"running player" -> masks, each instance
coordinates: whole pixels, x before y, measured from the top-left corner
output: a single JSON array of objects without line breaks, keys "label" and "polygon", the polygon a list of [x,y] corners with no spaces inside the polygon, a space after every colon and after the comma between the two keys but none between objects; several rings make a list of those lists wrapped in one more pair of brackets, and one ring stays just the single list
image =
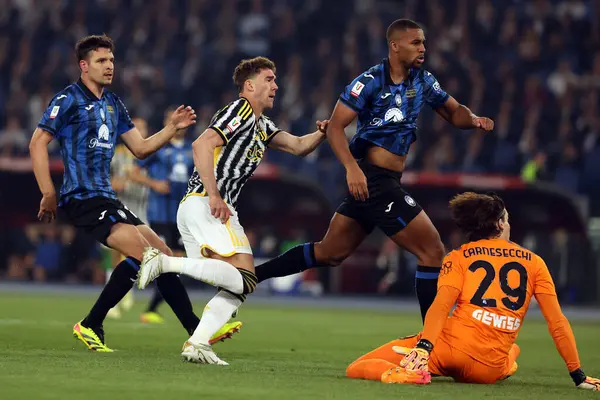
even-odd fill
[{"label": "running player", "polygon": [[[416,291],[423,319],[435,296],[438,277],[445,251],[438,232],[423,209],[403,188],[400,181],[410,146],[416,140],[417,120],[421,109],[425,103],[455,127],[463,129],[480,128],[490,132],[494,124],[490,119],[477,116],[445,92],[432,74],[421,68],[425,54],[425,36],[420,26],[413,21],[402,19],[392,22],[387,31],[388,57],[352,81],[341,95],[333,112],[327,133],[329,143],[346,170],[349,194],[334,214],[324,238],[319,242],[300,245],[256,268],[258,282],[274,277],[290,275],[314,267],[336,266],[342,263],[377,226],[398,245],[417,256]],[[348,145],[344,129],[358,116],[357,132]]]},{"label": "running player", "polygon": [[[107,312],[119,302],[131,288],[137,276],[145,246],[153,246],[170,255],[170,249],[132,212],[118,200],[110,180],[110,165],[119,136],[137,158],[145,158],[170,141],[178,130],[185,129],[195,123],[196,115],[190,107],[180,106],[162,131],[144,139],[132,122],[124,105],[118,97],[104,88],[112,83],[114,72],[113,42],[108,36],[89,36],[80,40],[75,47],[81,76],[78,82],[69,86],[57,94],[51,101],[32,137],[30,150],[35,176],[43,196],[38,215],[39,220],[50,221],[55,220],[57,209],[57,198],[48,163],[48,144],[55,139],[59,141],[65,172],[58,205],[74,226],[85,230],[101,243],[122,253],[126,258],[117,265],[98,299],[87,316],[73,326],[73,334],[91,350],[103,352],[113,352],[105,343],[103,325]],[[192,333],[199,321],[184,288],[176,274],[168,274],[157,281],[163,295],[188,332]]]},{"label": "running player", "polygon": [[[578,388],[600,390],[600,380],[586,376],[581,368],[574,336],[568,321],[562,313],[551,276],[545,263],[539,256],[510,241],[510,227],[508,213],[502,200],[496,194],[485,195],[468,192],[456,196],[450,202],[452,217],[469,242],[445,257],[438,284],[438,293],[426,317],[423,332],[416,336],[395,340],[359,358],[346,369],[347,377],[380,380],[385,383],[412,383],[425,384],[431,382],[431,375],[452,377],[459,382],[491,384],[513,375],[518,369],[516,361],[521,349],[515,343],[533,295],[539,304],[557,349],[564,360],[571,377]],[[455,309],[450,317],[447,316],[454,305]]]},{"label": "running player", "polygon": [[306,156],[325,140],[325,131],[328,121],[317,121],[317,131],[300,137],[294,136],[277,128],[275,124],[263,114],[264,110],[272,108],[277,88],[274,63],[266,57],[244,60],[236,67],[233,77],[240,97],[217,112],[206,130],[192,145],[196,167],[189,181],[187,194],[179,207],[177,221],[189,259],[172,257],[161,254],[156,250],[149,250],[141,267],[138,287],[143,288],[161,273],[168,272],[182,273],[222,289],[210,301],[204,310],[200,323],[194,333],[184,345],[182,355],[184,359],[193,362],[226,365],[212,350],[208,340],[233,314],[255,288],[256,284],[252,251],[236,211],[236,205],[243,186],[261,162],[267,147],[278,149],[299,156]]}]

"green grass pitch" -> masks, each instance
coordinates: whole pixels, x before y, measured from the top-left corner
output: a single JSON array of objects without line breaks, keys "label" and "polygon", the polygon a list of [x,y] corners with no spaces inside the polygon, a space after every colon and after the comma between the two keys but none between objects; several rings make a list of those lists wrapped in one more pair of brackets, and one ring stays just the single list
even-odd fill
[{"label": "green grass pitch", "polygon": [[[346,366],[363,353],[395,337],[415,333],[421,326],[419,315],[365,310],[307,308],[292,306],[278,307],[275,297],[270,305],[249,303],[243,307],[239,318],[245,323],[241,332],[232,340],[215,345],[216,352],[232,365],[225,367],[186,364],[181,361],[178,353],[187,336],[168,308],[162,305],[168,323],[160,326],[146,326],[138,322],[138,315],[147,299],[139,300],[135,308],[118,321],[106,320],[107,344],[119,351],[111,354],[96,354],[88,351],[71,336],[71,327],[89,308],[96,296],[79,294],[0,293],[0,399],[161,399],[358,399],[405,398],[482,399],[591,398],[595,393],[576,390],[567,373],[565,365],[555,349],[544,322],[536,319],[525,321],[518,342],[522,349],[517,374],[505,382],[489,386],[457,384],[446,378],[436,378],[429,386],[387,385],[375,382],[349,380],[344,375]],[[577,322],[573,325],[584,370],[590,375],[600,377],[600,327],[597,322]],[[202,310],[203,302],[195,302],[196,310]]]}]

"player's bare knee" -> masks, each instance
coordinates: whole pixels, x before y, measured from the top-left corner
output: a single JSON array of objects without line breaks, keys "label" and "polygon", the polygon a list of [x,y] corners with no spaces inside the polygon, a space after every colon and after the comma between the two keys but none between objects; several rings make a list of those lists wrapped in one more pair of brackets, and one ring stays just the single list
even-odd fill
[{"label": "player's bare knee", "polygon": [[338,266],[350,255],[350,251],[329,249],[325,241],[320,242],[316,242],[314,246],[315,256],[316,261],[319,265],[334,266]]},{"label": "player's bare knee", "polygon": [[422,250],[417,256],[419,261],[420,265],[433,266],[437,266],[442,264],[445,254],[445,249],[443,243],[439,239],[430,243],[425,247]]},{"label": "player's bare knee", "polygon": [[348,257],[346,256],[333,256],[328,259],[327,265],[332,266],[337,266],[341,265],[343,261]]}]

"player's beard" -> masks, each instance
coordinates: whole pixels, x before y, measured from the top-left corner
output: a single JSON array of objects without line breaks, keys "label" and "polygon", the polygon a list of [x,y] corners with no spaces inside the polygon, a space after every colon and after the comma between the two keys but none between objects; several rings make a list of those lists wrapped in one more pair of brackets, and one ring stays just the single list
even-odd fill
[{"label": "player's beard", "polygon": [[103,73],[97,83],[102,86],[108,86],[112,84],[112,80],[114,79],[114,71],[110,77],[107,77],[105,74],[107,73]]}]

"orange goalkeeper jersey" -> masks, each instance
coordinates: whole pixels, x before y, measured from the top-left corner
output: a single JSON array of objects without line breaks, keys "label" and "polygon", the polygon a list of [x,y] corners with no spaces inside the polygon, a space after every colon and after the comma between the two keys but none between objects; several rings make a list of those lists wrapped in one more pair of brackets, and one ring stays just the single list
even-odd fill
[{"label": "orange goalkeeper jersey", "polygon": [[545,262],[537,255],[511,242],[501,239],[489,239],[469,243],[449,253],[444,260],[438,283],[438,291],[444,287],[457,288],[460,292],[455,310],[445,323],[439,338],[451,346],[468,354],[479,362],[494,367],[502,366],[506,361],[509,351],[517,336],[533,295],[537,296],[542,294],[556,296],[555,287]]}]

